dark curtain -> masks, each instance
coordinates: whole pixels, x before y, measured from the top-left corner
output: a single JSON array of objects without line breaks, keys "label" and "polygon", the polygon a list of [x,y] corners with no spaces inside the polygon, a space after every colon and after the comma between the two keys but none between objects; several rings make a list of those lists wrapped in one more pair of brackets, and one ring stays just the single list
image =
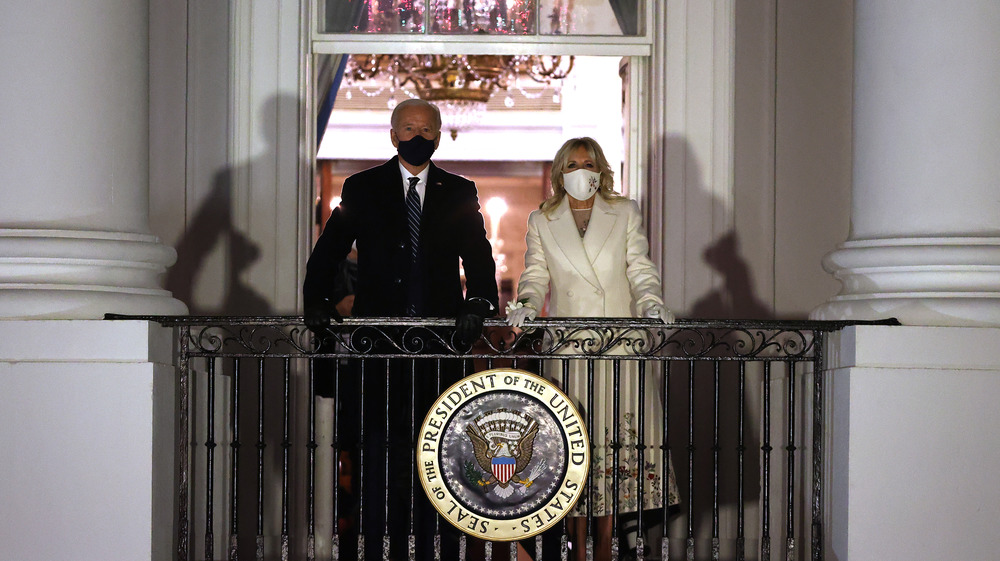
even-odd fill
[{"label": "dark curtain", "polygon": [[320,104],[317,114],[317,128],[316,132],[317,150],[322,141],[345,70],[349,55],[319,55],[317,62],[317,100]]},{"label": "dark curtain", "polygon": [[[619,26],[623,34],[627,36],[633,36],[638,35],[638,22],[639,0],[609,0]],[[646,0],[650,2],[656,0]]]}]

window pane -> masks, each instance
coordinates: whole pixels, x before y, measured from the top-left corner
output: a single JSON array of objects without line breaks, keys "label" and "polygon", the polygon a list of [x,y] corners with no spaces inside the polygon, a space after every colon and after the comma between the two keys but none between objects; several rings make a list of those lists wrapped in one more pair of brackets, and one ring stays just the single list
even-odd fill
[{"label": "window pane", "polygon": [[638,23],[645,0],[320,0],[324,9],[325,31],[329,33],[366,33],[397,34],[402,33],[516,35],[574,35],[633,36],[641,34]]},{"label": "window pane", "polygon": [[539,10],[541,15],[540,34],[551,35],[569,35],[632,36],[641,35],[642,30],[638,27],[639,15],[644,7],[643,0],[539,0]]},{"label": "window pane", "polygon": [[424,12],[425,0],[325,0],[325,12],[326,32],[336,33],[355,32],[380,33],[424,33]]},{"label": "window pane", "polygon": [[536,10],[536,0],[430,0],[431,18],[431,33],[517,34],[535,34]]}]

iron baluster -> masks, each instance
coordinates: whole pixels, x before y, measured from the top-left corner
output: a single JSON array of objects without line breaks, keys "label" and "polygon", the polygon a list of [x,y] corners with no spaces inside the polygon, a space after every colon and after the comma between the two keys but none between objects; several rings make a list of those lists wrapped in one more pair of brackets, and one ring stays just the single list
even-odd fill
[{"label": "iron baluster", "polygon": [[262,357],[258,360],[257,379],[257,424],[258,434],[256,447],[257,451],[257,495],[256,499],[257,513],[255,544],[255,560],[264,561],[264,518],[263,507],[264,469],[264,453],[266,445],[264,432],[265,428],[264,405],[264,376],[265,364]]},{"label": "iron baluster", "polygon": [[[415,488],[416,478],[416,462],[409,462],[410,468],[409,486],[408,547],[408,560],[415,561],[416,556],[415,530],[416,504]],[[416,425],[416,398],[417,390],[416,367],[416,360],[410,360],[409,365],[410,376],[409,427],[409,440],[410,458],[416,457],[416,445],[415,434],[417,430]]]},{"label": "iron baluster", "polygon": [[738,362],[737,429],[737,497],[738,502],[737,509],[737,526],[736,553],[737,561],[744,561],[745,557],[745,487],[744,483],[745,471],[745,425],[746,373],[746,362]]},{"label": "iron baluster", "polygon": [[771,362],[764,362],[763,388],[763,418],[761,454],[762,476],[761,482],[762,490],[762,508],[761,555],[762,561],[770,561],[770,555],[770,456],[772,449],[770,442],[771,419],[770,404]]},{"label": "iron baluster", "polygon": [[289,557],[289,477],[291,441],[290,432],[290,358],[284,358],[283,363],[283,422],[281,483],[281,561],[287,561]]},{"label": "iron baluster", "polygon": [[796,363],[792,362],[788,364],[788,400],[786,457],[787,461],[786,487],[786,558],[790,561],[794,559],[795,540],[794,533],[794,520],[795,506],[794,502],[795,482],[795,464],[797,447],[795,445],[796,431],[795,416],[796,390],[795,386],[796,382],[795,377]]},{"label": "iron baluster", "polygon": [[179,366],[179,385],[178,389],[180,409],[179,415],[178,472],[179,476],[178,487],[178,536],[177,553],[179,561],[187,561],[190,557],[190,537],[191,531],[189,494],[190,474],[190,448],[191,444],[190,421],[191,410],[190,395],[190,372],[189,343],[191,335],[190,325],[177,328],[180,341]]},{"label": "iron baluster", "polygon": [[310,390],[310,397],[307,401],[307,419],[308,431],[307,454],[307,486],[306,497],[307,503],[306,507],[307,525],[307,546],[306,557],[308,561],[314,561],[316,557],[315,548],[316,539],[315,534],[316,530],[315,523],[316,453],[318,446],[316,439],[316,410],[315,401],[312,397],[312,390],[315,386],[315,374],[313,360],[308,361],[307,383]]},{"label": "iron baluster", "polygon": [[720,361],[713,361],[713,432],[712,459],[713,489],[712,512],[712,561],[718,561],[720,554],[719,521],[719,462],[720,444],[719,440],[720,426]]},{"label": "iron baluster", "polygon": [[[660,448],[661,462],[661,479],[666,486],[669,482],[670,460],[670,446],[669,399],[670,371],[672,362],[666,361],[660,364],[663,374],[662,416],[663,438]],[[661,560],[669,561],[669,502],[665,496],[662,507],[663,519],[661,541]]]},{"label": "iron baluster", "polygon": [[207,363],[206,374],[207,378],[206,437],[205,447],[206,451],[206,510],[205,553],[206,561],[212,561],[214,557],[214,470],[214,451],[216,446],[214,426],[215,390],[215,358],[210,358]]},{"label": "iron baluster", "polygon": [[[620,480],[629,475],[622,473],[619,464],[620,459],[621,437],[621,394],[619,390],[621,383],[620,359],[613,359],[612,365],[613,388],[615,388],[612,396],[612,434],[610,445],[612,452],[612,466],[611,529],[610,543],[611,549],[611,561],[618,561],[618,529],[617,522],[619,515],[619,500]],[[589,401],[590,409],[596,409],[595,401]],[[605,395],[603,399],[609,397]]]},{"label": "iron baluster", "polygon": [[238,503],[238,494],[237,483],[239,479],[239,461],[240,439],[239,435],[240,363],[240,359],[233,359],[233,373],[230,388],[230,425],[231,439],[230,443],[231,457],[230,486],[230,531],[228,560],[235,561],[238,557],[239,514]]},{"label": "iron baluster", "polygon": [[694,503],[695,499],[694,486],[694,468],[695,440],[694,403],[695,361],[688,361],[688,368],[688,492],[688,521],[686,551],[687,561],[694,561],[695,548],[694,527]]},{"label": "iron baluster", "polygon": [[[637,374],[638,378],[636,415],[638,431],[636,449],[638,469],[636,479],[638,507],[636,516],[637,536],[635,547],[636,561],[644,561],[644,522],[643,517],[645,493],[646,474],[645,451],[646,447],[645,440],[645,397],[646,375],[646,362],[640,359],[637,363]],[[661,498],[662,502],[668,502],[666,498],[661,491]],[[668,481],[664,479],[664,484]]]},{"label": "iron baluster", "polygon": [[812,561],[822,561],[824,553],[823,526],[822,518],[823,514],[823,487],[824,453],[823,438],[825,391],[824,385],[825,371],[825,333],[819,330],[813,331],[815,351],[815,357],[813,361],[813,438],[812,475],[812,520],[811,537]]},{"label": "iron baluster", "polygon": [[[338,406],[342,401],[340,382],[341,373],[339,360],[333,360],[333,410],[331,447],[333,456],[332,465],[333,476],[332,481],[332,514],[331,557],[332,561],[340,561],[340,526],[339,522],[341,509],[340,479],[341,475],[341,453],[340,430],[341,416],[338,411]],[[317,359],[310,359],[310,365]]]}]

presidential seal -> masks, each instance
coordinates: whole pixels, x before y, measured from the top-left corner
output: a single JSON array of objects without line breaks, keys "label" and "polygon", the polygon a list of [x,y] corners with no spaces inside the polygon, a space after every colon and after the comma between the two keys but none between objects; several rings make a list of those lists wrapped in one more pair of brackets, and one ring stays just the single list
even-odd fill
[{"label": "presidential seal", "polygon": [[443,518],[466,533],[489,540],[508,541],[531,537],[553,526],[567,514],[584,492],[590,457],[589,441],[584,421],[570,399],[548,380],[527,372],[513,369],[494,369],[470,375],[452,386],[436,399],[420,429],[416,460],[421,482],[425,492]]}]

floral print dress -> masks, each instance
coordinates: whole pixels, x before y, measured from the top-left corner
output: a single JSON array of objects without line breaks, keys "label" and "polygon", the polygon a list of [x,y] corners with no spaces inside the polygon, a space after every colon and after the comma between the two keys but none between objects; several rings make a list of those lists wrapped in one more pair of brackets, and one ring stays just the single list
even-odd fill
[{"label": "floral print dress", "polygon": [[[636,512],[639,506],[639,482],[642,482],[642,510],[661,508],[666,498],[666,505],[678,505],[680,498],[670,457],[664,459],[661,447],[664,438],[662,418],[662,377],[653,365],[646,367],[642,443],[644,447],[642,468],[638,466],[640,437],[638,407],[639,370],[635,361],[622,360],[618,385],[616,388],[610,362],[597,360],[594,367],[594,394],[593,427],[587,427],[592,446],[590,481],[593,486],[589,493],[585,493],[569,516],[587,516],[587,502],[592,501],[592,515],[597,516],[611,515],[613,511],[615,474],[618,479],[617,513]],[[585,361],[575,360],[570,364],[569,385],[566,392],[573,399],[584,419],[589,421],[590,412],[587,402],[587,367]],[[561,384],[561,371],[561,367],[556,360],[547,364],[547,376],[557,384]],[[618,399],[618,452],[617,463],[614,455],[615,399]]]}]

